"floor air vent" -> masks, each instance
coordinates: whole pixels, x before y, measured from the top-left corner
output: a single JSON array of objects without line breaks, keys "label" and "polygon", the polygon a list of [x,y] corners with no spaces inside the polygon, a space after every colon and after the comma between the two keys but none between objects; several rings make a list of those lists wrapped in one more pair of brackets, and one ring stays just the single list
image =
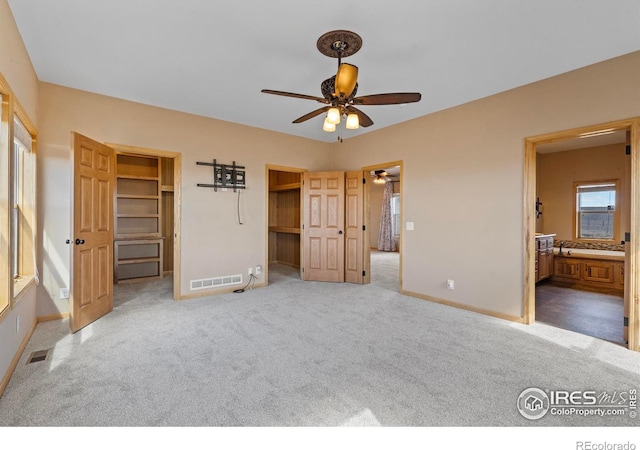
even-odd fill
[{"label": "floor air vent", "polygon": [[46,349],[48,350],[43,350],[32,352],[29,357],[26,364],[28,364],[36,362],[45,361],[47,358],[49,354],[50,349]]},{"label": "floor air vent", "polygon": [[238,274],[239,275],[235,275],[213,278],[202,279],[196,280],[191,280],[191,290],[196,290],[227,286],[241,284],[242,282],[242,275]]}]

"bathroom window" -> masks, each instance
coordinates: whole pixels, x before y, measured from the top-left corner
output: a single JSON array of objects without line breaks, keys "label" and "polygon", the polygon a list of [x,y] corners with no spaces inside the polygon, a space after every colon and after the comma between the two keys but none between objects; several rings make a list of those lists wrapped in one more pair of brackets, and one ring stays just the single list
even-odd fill
[{"label": "bathroom window", "polygon": [[616,240],[618,217],[617,201],[619,188],[619,180],[575,183],[576,239],[610,241]]}]

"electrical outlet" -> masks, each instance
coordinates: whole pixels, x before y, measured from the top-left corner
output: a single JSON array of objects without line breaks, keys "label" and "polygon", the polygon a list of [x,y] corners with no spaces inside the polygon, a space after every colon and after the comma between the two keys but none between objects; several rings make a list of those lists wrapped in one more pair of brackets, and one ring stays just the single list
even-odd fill
[{"label": "electrical outlet", "polygon": [[452,290],[454,289],[454,280],[447,280],[447,289]]},{"label": "electrical outlet", "polygon": [[250,267],[248,269],[248,274],[251,275],[253,274],[253,269],[254,268]]},{"label": "electrical outlet", "polygon": [[256,275],[261,275],[262,271],[262,267],[261,265],[257,265],[256,268]]},{"label": "electrical outlet", "polygon": [[16,319],[16,333],[18,334],[20,331],[20,316],[18,315]]},{"label": "electrical outlet", "polygon": [[69,289],[67,288],[60,288],[59,294],[59,298],[62,299],[68,299],[69,297]]}]

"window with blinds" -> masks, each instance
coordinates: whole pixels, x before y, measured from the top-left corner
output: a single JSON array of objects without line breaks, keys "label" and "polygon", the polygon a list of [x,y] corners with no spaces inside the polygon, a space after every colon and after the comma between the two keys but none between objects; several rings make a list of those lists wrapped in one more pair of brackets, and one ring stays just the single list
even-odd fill
[{"label": "window with blinds", "polygon": [[576,183],[575,187],[576,205],[576,235],[577,239],[611,240],[615,239],[618,215],[616,206],[618,189],[619,183],[617,179],[611,181],[580,183]]},{"label": "window with blinds", "polygon": [[13,253],[12,264],[12,274],[15,279],[26,276],[33,276],[35,267],[35,245],[35,156],[32,151],[33,138],[19,118],[14,116],[14,130],[12,180],[13,184],[12,197],[12,227],[15,231],[12,235],[12,249]]},{"label": "window with blinds", "polygon": [[10,147],[7,140],[9,124],[8,119],[9,116],[7,98],[0,93],[0,198],[0,314],[8,310],[10,295],[10,279],[9,275],[10,253],[9,249],[10,237],[9,225],[10,221],[9,206],[9,181],[10,169],[9,165]]}]

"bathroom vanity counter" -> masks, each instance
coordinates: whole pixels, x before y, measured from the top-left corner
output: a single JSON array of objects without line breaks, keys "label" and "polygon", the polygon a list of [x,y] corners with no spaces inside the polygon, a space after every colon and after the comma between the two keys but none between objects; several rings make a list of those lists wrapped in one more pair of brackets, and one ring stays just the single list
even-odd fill
[{"label": "bathroom vanity counter", "polygon": [[559,248],[554,248],[554,256],[560,256],[587,259],[619,261],[624,261],[625,257],[625,253],[620,251],[614,251],[591,249],[565,248],[562,249],[562,254],[559,253]]}]

